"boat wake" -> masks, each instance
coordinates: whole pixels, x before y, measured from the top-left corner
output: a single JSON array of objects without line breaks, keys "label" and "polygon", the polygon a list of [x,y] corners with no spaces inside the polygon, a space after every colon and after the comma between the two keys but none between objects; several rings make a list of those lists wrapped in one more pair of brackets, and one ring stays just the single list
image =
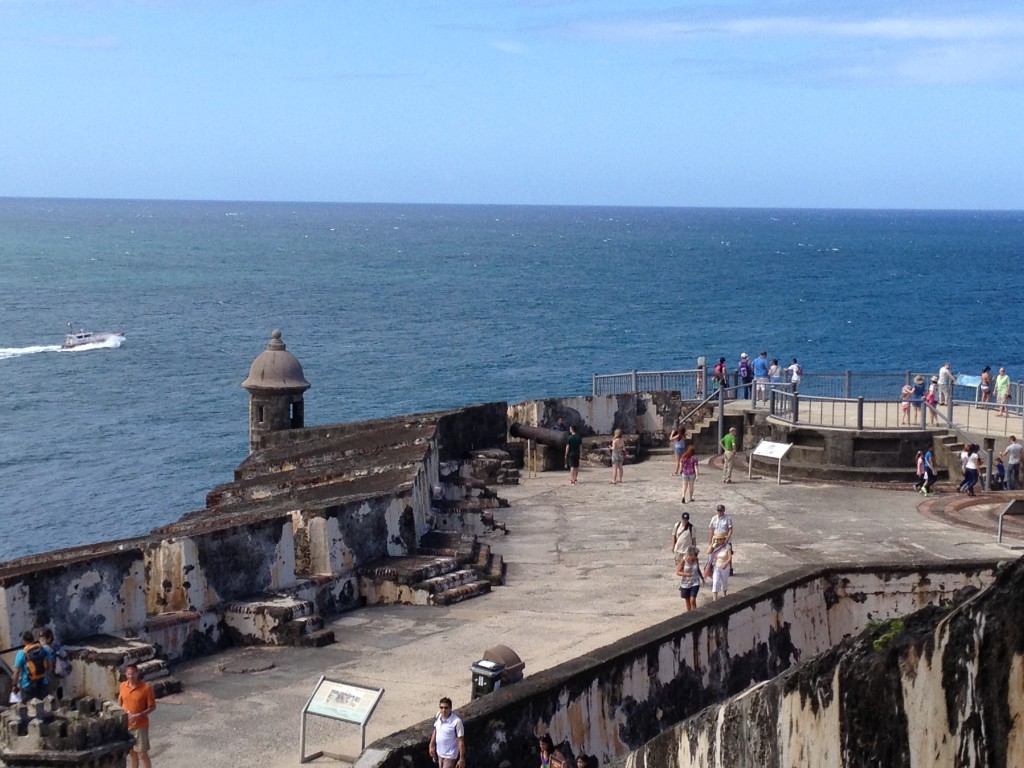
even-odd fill
[{"label": "boat wake", "polygon": [[40,345],[10,348],[0,348],[0,360],[8,359],[50,352],[75,353],[103,349],[112,349],[120,347],[125,341],[124,336],[112,336],[103,340],[91,343],[83,344],[70,348],[64,348],[60,345]]}]

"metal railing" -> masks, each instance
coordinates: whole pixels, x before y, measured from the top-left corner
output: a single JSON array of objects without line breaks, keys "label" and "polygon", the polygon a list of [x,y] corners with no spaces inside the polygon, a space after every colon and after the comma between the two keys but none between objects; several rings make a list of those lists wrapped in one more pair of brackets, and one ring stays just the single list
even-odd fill
[{"label": "metal railing", "polygon": [[[831,398],[852,399],[859,397],[877,401],[897,400],[903,385],[912,384],[916,376],[921,375],[927,384],[935,374],[908,370],[900,372],[867,372],[846,370],[838,372],[805,372],[799,383],[799,389],[802,394]],[[593,395],[605,395],[649,391],[680,391],[684,399],[700,399],[714,391],[715,385],[711,378],[712,368],[708,366],[689,369],[662,371],[633,371],[615,374],[595,374],[592,378]],[[959,401],[980,402],[982,395],[978,386],[957,384],[952,389],[952,398]],[[1024,380],[1010,384],[1010,399],[1012,403],[1024,404]],[[736,370],[728,372],[730,387],[744,386]],[[790,384],[790,373],[783,369],[781,380],[772,384]],[[993,406],[995,396],[991,393]],[[976,377],[965,377],[973,381]]]}]

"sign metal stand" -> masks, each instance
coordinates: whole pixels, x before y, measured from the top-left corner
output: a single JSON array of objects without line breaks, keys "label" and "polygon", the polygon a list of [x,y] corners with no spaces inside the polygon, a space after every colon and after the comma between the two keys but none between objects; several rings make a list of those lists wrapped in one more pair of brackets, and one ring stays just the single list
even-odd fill
[{"label": "sign metal stand", "polygon": [[384,688],[370,688],[329,679],[322,675],[302,710],[300,729],[300,763],[306,763],[324,756],[354,764],[358,756],[352,757],[321,751],[306,755],[306,717],[312,715],[360,725],[360,755],[365,748],[366,726],[384,692]]}]

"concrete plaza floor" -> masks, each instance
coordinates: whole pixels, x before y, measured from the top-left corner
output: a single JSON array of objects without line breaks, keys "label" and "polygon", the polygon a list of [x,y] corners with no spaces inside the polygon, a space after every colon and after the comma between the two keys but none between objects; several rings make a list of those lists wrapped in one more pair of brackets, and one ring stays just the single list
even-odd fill
[{"label": "concrete plaza floor", "polygon": [[[804,563],[1012,558],[1021,553],[995,544],[994,528],[959,526],[956,515],[936,514],[945,504],[963,500],[953,491],[927,500],[906,488],[883,488],[840,486],[755,476],[750,481],[738,459],[733,484],[722,484],[720,471],[702,461],[693,504],[679,504],[679,479],[672,475],[672,458],[665,456],[625,467],[625,483],[611,486],[609,469],[582,468],[579,485],[569,486],[567,472],[544,473],[498,491],[512,504],[495,515],[508,524],[508,535],[492,532],[483,538],[507,560],[507,584],[482,597],[447,607],[392,606],[367,608],[341,616],[331,623],[338,642],[320,649],[270,648],[239,649],[175,667],[174,674],[184,683],[182,693],[160,700],[151,721],[152,759],[157,767],[298,766],[300,713],[319,676],[386,690],[367,728],[367,743],[434,716],[438,697],[448,694],[457,708],[470,700],[470,667],[491,645],[508,645],[524,660],[526,675],[554,666],[681,612],[670,543],[673,525],[686,510],[703,537],[716,504],[724,503],[735,524],[736,574],[729,585],[731,593]],[[358,727],[310,717],[306,751],[324,750],[352,755],[360,749]],[[702,591],[698,603],[711,599]]]}]

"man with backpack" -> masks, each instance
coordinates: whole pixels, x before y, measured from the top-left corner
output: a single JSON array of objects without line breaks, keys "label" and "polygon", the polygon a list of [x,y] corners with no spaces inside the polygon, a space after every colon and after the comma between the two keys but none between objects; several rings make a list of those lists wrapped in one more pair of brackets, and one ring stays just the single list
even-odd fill
[{"label": "man with backpack", "polygon": [[747,354],[748,353],[742,352],[737,367],[738,376],[743,385],[743,399],[750,399],[751,395],[751,385],[754,379],[754,375],[752,363]]},{"label": "man with backpack", "polygon": [[48,676],[54,662],[43,646],[35,637],[32,631],[26,630],[21,637],[25,647],[15,655],[14,668],[18,691],[23,702],[27,702],[33,699],[43,700],[48,692]]}]

